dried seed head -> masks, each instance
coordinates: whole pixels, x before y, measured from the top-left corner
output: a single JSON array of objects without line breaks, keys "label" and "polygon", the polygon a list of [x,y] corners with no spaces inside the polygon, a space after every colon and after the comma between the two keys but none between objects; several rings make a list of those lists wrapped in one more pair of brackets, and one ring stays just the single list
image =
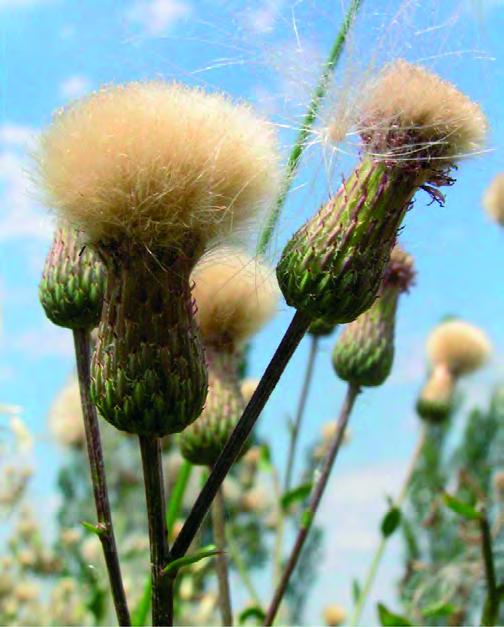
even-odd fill
[{"label": "dried seed head", "polygon": [[415,274],[412,257],[403,250],[400,246],[396,245],[392,251],[384,276],[379,296],[367,311],[345,327],[333,350],[333,366],[339,377],[357,386],[377,386],[383,384],[389,375],[392,367],[394,356],[394,341],[397,304],[400,293],[407,291],[413,281]]},{"label": "dried seed head", "polygon": [[39,298],[47,316],[54,324],[73,329],[81,328],[90,329],[98,324],[101,312],[105,287],[105,268],[98,256],[88,247],[84,246],[77,233],[72,227],[60,225],[56,231],[51,248],[47,256],[41,281],[39,287]]},{"label": "dried seed head", "polygon": [[449,320],[438,325],[429,336],[427,343],[427,351],[429,358],[434,366],[441,364],[446,365],[450,372],[456,377],[468,374],[479,368],[487,361],[492,349],[490,342],[485,333],[475,326],[461,320]]},{"label": "dried seed head", "polygon": [[488,124],[480,108],[454,86],[421,66],[411,64],[403,60],[398,60],[385,67],[377,78],[370,84],[362,106],[361,121],[362,128],[361,132],[368,149],[389,158],[399,158],[409,160],[424,159],[426,151],[432,158],[452,161],[482,149]]},{"label": "dried seed head", "polygon": [[237,350],[275,314],[279,294],[273,272],[263,264],[238,250],[230,248],[222,248],[216,250],[200,261],[195,268],[192,275],[194,282],[193,294],[196,300],[197,310],[196,318],[201,332],[204,344],[222,350]]},{"label": "dried seed head", "polygon": [[55,400],[49,412],[49,423],[51,432],[58,443],[64,446],[79,448],[83,447],[85,443],[85,432],[81,405],[79,385],[77,379],[73,378],[61,390]]},{"label": "dried seed head", "polygon": [[504,226],[504,173],[499,173],[493,180],[483,196],[483,205],[488,215],[495,221],[502,226]]},{"label": "dried seed head", "polygon": [[178,246],[189,233],[205,243],[245,221],[276,193],[278,164],[275,140],[271,126],[255,116],[247,106],[234,104],[226,97],[173,83],[169,84],[159,81],[106,87],[56,113],[50,127],[42,137],[38,155],[40,181],[46,192],[48,202],[65,220],[82,230],[91,242],[114,242],[126,237],[153,249]]},{"label": "dried seed head", "polygon": [[337,627],[345,622],[346,616],[344,609],[340,606],[336,604],[331,604],[324,609],[324,622],[327,627]]},{"label": "dried seed head", "polygon": [[419,396],[416,406],[417,412],[421,418],[428,422],[435,423],[440,423],[448,419],[453,409],[454,403],[455,378],[445,364],[438,364],[434,369]]}]

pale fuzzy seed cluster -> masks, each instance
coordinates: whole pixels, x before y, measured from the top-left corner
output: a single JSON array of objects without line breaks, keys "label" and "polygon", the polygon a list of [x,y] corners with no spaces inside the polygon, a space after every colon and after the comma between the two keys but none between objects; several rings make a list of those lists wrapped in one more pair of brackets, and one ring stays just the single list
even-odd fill
[{"label": "pale fuzzy seed cluster", "polygon": [[431,363],[435,366],[444,364],[454,376],[469,374],[483,365],[490,355],[492,348],[489,340],[483,331],[475,326],[461,320],[450,320],[437,326],[430,335],[427,342],[427,352]]},{"label": "pale fuzzy seed cluster", "polygon": [[175,83],[166,83],[159,81],[106,87],[56,113],[49,128],[42,137],[38,153],[39,177],[49,206],[54,207],[61,217],[82,230],[92,242],[114,241],[125,236],[151,247],[172,246],[189,232],[205,241],[226,233],[248,219],[275,194],[278,182],[278,160],[275,137],[271,125],[256,116],[248,106],[233,104],[225,95],[207,93]]},{"label": "pale fuzzy seed cluster", "polygon": [[220,347],[231,344],[233,348],[239,348],[273,316],[276,310],[279,292],[273,272],[262,263],[240,251],[232,248],[221,248],[206,256],[197,264],[192,275],[194,286],[193,292],[197,308],[196,318],[205,344]]},{"label": "pale fuzzy seed cluster", "polygon": [[83,446],[85,442],[85,434],[78,381],[75,377],[64,386],[57,396],[50,410],[49,417],[49,424],[51,433],[57,442],[62,446],[77,447]]},{"label": "pale fuzzy seed cluster", "polygon": [[324,621],[326,626],[331,627],[336,627],[343,624],[346,619],[346,612],[340,605],[332,604],[327,606],[324,610]]},{"label": "pale fuzzy seed cluster", "polygon": [[253,378],[247,378],[242,380],[240,384],[240,388],[243,399],[246,405],[250,401],[259,383],[259,379]]},{"label": "pale fuzzy seed cluster", "polygon": [[403,60],[398,60],[385,66],[377,78],[368,86],[361,110],[361,121],[365,132],[371,133],[382,132],[386,133],[390,130],[414,131],[417,139],[416,144],[401,149],[401,156],[414,159],[416,150],[421,150],[427,146],[435,145],[440,148],[437,152],[439,157],[453,160],[480,150],[484,142],[487,126],[486,119],[479,106],[462,93],[454,86],[423,67],[409,63]]},{"label": "pale fuzzy seed cluster", "polygon": [[504,172],[499,174],[494,178],[484,194],[483,199],[483,205],[488,215],[496,222],[502,226],[504,226]]}]

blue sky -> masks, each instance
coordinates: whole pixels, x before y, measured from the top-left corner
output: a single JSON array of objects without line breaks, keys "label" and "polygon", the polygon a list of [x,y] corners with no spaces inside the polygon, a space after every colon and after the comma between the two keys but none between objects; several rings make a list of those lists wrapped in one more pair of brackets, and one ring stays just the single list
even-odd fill
[{"label": "blue sky", "polygon": [[[72,344],[68,333],[47,323],[38,302],[37,287],[52,225],[29,183],[29,154],[38,131],[49,122],[52,110],[104,83],[159,77],[222,90],[251,102],[278,125],[284,155],[295,134],[322,61],[336,33],[347,1],[340,0],[259,0],[255,3],[235,0],[87,0],[0,0],[0,305],[3,319],[0,352],[0,402],[22,405],[24,418],[36,435],[34,493],[48,517],[55,502],[50,497],[61,455],[46,433],[47,407],[72,369]],[[488,152],[460,166],[457,185],[447,190],[447,207],[427,206],[429,199],[421,193],[407,220],[402,242],[415,257],[418,270],[417,286],[401,302],[397,333],[397,358],[391,378],[385,387],[362,394],[352,423],[352,443],[343,452],[320,516],[329,527],[322,582],[310,605],[307,618],[316,622],[325,599],[349,604],[350,577],[363,574],[388,492],[395,492],[418,432],[412,408],[424,374],[423,342],[429,330],[444,314],[453,313],[484,327],[496,347],[491,365],[467,383],[469,400],[484,399],[490,387],[503,376],[504,327],[501,323],[504,301],[501,269],[504,265],[503,233],[485,217],[480,205],[482,191],[503,165],[504,40],[504,2],[500,0],[364,0],[364,7],[346,51],[284,213],[268,256],[273,265],[288,237],[323,201],[355,160],[358,140],[351,134],[337,151],[322,142],[322,130],[332,111],[351,106],[362,80],[387,61],[399,57],[427,65],[480,102],[491,123]],[[272,437],[276,460],[285,462],[285,419],[293,413],[308,345],[306,341],[299,349],[262,418],[259,428]],[[302,441],[305,445],[338,410],[344,388],[335,378],[328,362],[334,338],[322,343]],[[251,374],[259,376],[293,313],[282,303],[278,316],[259,336],[252,353]],[[389,557],[378,595],[391,598],[395,573]]]}]

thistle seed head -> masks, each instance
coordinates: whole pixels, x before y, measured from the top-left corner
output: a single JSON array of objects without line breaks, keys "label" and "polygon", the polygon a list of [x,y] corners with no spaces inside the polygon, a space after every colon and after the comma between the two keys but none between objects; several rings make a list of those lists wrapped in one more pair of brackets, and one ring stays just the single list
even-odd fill
[{"label": "thistle seed head", "polygon": [[446,366],[453,376],[458,377],[468,374],[483,366],[489,357],[492,349],[490,341],[484,332],[477,327],[461,320],[449,320],[438,325],[429,336],[427,343],[427,352],[431,363],[435,366],[442,364]]},{"label": "thistle seed head", "polygon": [[82,448],[85,443],[85,433],[81,403],[79,385],[77,380],[74,376],[59,392],[51,407],[49,414],[49,425],[51,433],[58,443],[63,446],[77,448]]},{"label": "thistle seed head", "polygon": [[483,205],[488,215],[496,222],[502,226],[504,226],[504,173],[499,173],[493,180],[483,196]]},{"label": "thistle seed head", "polygon": [[42,137],[38,153],[39,177],[49,203],[62,218],[83,231],[90,242],[103,244],[118,243],[124,238],[139,242],[151,251],[182,246],[185,241],[196,238],[204,244],[248,220],[261,206],[275,195],[278,178],[278,160],[273,128],[244,105],[236,105],[223,95],[211,94],[174,83],[169,84],[159,81],[106,87],[56,113],[51,125]]},{"label": "thistle seed head", "polygon": [[419,416],[427,422],[438,424],[448,419],[453,409],[454,401],[455,378],[446,365],[441,363],[435,367],[420,394],[416,405],[416,409]]},{"label": "thistle seed head", "polygon": [[324,624],[328,627],[337,627],[341,625],[345,622],[346,618],[346,614],[343,608],[339,605],[335,604],[331,604],[325,608],[323,613],[324,619]]},{"label": "thistle seed head", "polygon": [[479,107],[453,85],[424,68],[400,59],[384,67],[379,75],[369,86],[362,106],[361,117],[361,133],[368,152],[388,159],[409,161],[440,160],[450,165],[462,157],[476,152],[482,148],[487,130],[486,118]]},{"label": "thistle seed head", "polygon": [[259,379],[252,378],[248,378],[241,381],[240,386],[241,393],[244,400],[245,405],[247,405],[254,393],[259,383]]},{"label": "thistle seed head", "polygon": [[238,250],[230,248],[222,248],[214,251],[200,261],[194,269],[192,276],[194,283],[193,293],[197,308],[196,319],[200,328],[204,344],[219,350],[236,351],[275,314],[279,294],[273,272],[263,264]]}]

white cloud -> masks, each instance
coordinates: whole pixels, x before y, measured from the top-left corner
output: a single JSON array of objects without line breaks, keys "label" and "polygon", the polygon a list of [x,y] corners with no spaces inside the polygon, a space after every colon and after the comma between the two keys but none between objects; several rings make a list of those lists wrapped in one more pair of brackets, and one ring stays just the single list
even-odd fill
[{"label": "white cloud", "polygon": [[64,80],[59,87],[59,91],[60,95],[67,99],[71,99],[80,97],[90,90],[91,84],[87,77],[80,75],[73,75]]},{"label": "white cloud", "polygon": [[28,154],[32,149],[37,136],[37,131],[30,127],[5,122],[0,128],[0,242],[19,237],[41,239],[47,239],[52,232],[51,221],[46,212],[34,199],[34,195],[28,171],[32,167],[29,161]]},{"label": "white cloud", "polygon": [[169,30],[178,22],[188,17],[192,14],[192,7],[187,3],[181,0],[137,0],[129,9],[126,13],[126,17],[132,22],[139,24],[146,33],[151,36],[157,36],[162,34]]},{"label": "white cloud", "polygon": [[45,322],[41,327],[29,330],[11,338],[8,342],[14,350],[24,353],[31,359],[36,360],[48,357],[56,357],[69,358],[73,356],[73,346],[71,333],[66,329]]}]

